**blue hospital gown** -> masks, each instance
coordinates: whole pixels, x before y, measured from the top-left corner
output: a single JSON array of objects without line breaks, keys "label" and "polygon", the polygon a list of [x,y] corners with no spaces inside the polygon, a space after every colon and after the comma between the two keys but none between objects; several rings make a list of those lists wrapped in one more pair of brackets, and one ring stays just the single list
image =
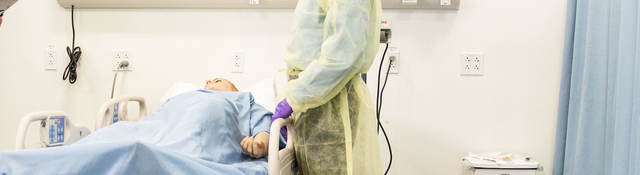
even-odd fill
[{"label": "blue hospital gown", "polygon": [[267,174],[267,163],[265,158],[259,159],[254,159],[243,154],[240,145],[241,140],[246,136],[254,136],[261,132],[268,132],[272,113],[254,102],[251,94],[244,92],[226,92],[199,90],[179,95],[169,100],[159,109],[138,122],[121,121],[111,126],[101,129],[72,145],[52,148],[6,152],[0,152],[0,174]]}]

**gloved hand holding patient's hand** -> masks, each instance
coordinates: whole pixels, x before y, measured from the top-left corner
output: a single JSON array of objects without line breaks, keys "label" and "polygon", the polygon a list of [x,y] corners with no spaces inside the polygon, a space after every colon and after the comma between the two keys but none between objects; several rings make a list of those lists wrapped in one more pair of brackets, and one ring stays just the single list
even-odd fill
[{"label": "gloved hand holding patient's hand", "polygon": [[261,158],[267,156],[268,152],[269,138],[269,134],[265,132],[261,132],[254,137],[246,137],[241,141],[241,145],[243,152],[244,153],[254,158]]},{"label": "gloved hand holding patient's hand", "polygon": [[[286,99],[284,99],[277,105],[276,109],[271,121],[272,123],[276,120],[280,118],[286,119],[287,118],[293,113],[293,111],[291,107],[288,103]],[[287,139],[287,130],[286,126],[282,128],[280,132],[286,141]]]}]

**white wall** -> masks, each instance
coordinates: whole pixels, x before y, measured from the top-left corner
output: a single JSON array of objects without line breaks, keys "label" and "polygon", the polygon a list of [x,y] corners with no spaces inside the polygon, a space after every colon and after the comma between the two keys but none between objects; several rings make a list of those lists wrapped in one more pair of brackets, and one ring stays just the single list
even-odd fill
[{"label": "white wall", "polygon": [[[384,15],[392,20],[394,36],[393,44],[401,50],[400,75],[392,75],[385,96],[384,115],[394,148],[394,163],[391,174],[457,174],[461,173],[460,158],[468,152],[503,151],[526,153],[543,163],[545,170],[539,174],[551,174],[564,28],[566,2],[555,0],[463,0],[460,11],[432,10],[385,10]],[[19,119],[28,112],[47,110],[63,110],[70,114],[75,123],[92,127],[98,106],[108,99],[113,73],[110,66],[113,50],[124,49],[129,51],[135,65],[135,71],[119,76],[118,95],[138,95],[147,97],[151,111],[160,107],[159,99],[174,82],[202,83],[204,79],[219,76],[231,78],[242,88],[263,77],[272,75],[280,65],[292,19],[292,10],[77,10],[77,43],[84,51],[80,66],[78,83],[72,86],[60,79],[68,60],[65,55],[64,47],[71,44],[69,10],[61,9],[54,0],[22,0],[5,14],[5,22],[0,30],[0,131],[0,150],[12,150]],[[483,52],[486,56],[486,75],[481,77],[461,77],[458,72],[459,54],[467,51]],[[246,52],[246,73],[231,75],[228,61],[232,50],[240,49]],[[48,44],[57,46],[58,71],[43,71],[43,58]],[[381,144],[382,154],[386,154],[386,145]]]}]

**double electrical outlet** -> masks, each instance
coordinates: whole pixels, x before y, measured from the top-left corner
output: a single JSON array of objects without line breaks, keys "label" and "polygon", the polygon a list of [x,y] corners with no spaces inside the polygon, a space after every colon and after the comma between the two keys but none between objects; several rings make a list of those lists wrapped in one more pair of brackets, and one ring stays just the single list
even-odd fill
[{"label": "double electrical outlet", "polygon": [[480,76],[484,74],[484,62],[485,62],[483,54],[478,52],[466,52],[468,53],[463,53],[461,57],[461,75],[472,76]]},{"label": "double electrical outlet", "polygon": [[390,46],[389,51],[387,54],[387,58],[384,58],[391,62],[389,63],[383,63],[386,64],[391,64],[389,65],[382,65],[386,67],[388,66],[389,71],[388,69],[389,74],[399,74],[399,64],[400,52],[398,48],[396,47],[391,47]]},{"label": "double electrical outlet", "polygon": [[232,73],[242,73],[244,69],[244,52],[240,50],[235,50],[237,51],[232,51],[231,59]]},{"label": "double electrical outlet", "polygon": [[122,50],[116,50],[118,51],[114,51],[113,57],[112,68],[113,71],[133,71],[133,68],[131,60],[130,54],[128,51]]},{"label": "double electrical outlet", "polygon": [[47,70],[56,70],[56,55],[55,46],[53,45],[49,45],[46,49],[46,55],[44,59],[44,69]]}]

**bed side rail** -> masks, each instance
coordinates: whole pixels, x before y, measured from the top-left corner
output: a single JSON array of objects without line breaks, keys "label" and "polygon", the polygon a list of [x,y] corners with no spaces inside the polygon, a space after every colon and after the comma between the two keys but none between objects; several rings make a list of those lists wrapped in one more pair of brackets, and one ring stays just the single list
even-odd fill
[{"label": "bed side rail", "polygon": [[[105,122],[108,118],[112,118],[112,114],[108,113],[112,107],[116,104],[122,104],[122,109],[119,111],[123,111],[120,115],[126,118],[127,109],[127,102],[138,102],[139,106],[139,115],[136,120],[142,119],[143,117],[147,116],[147,112],[146,103],[145,99],[143,97],[135,96],[122,96],[120,97],[116,97],[104,103],[103,104],[98,111],[94,130],[98,131],[97,130],[107,126]],[[128,118],[127,119],[132,120]]]},{"label": "bed side rail", "polygon": [[[268,158],[269,172],[270,175],[276,175],[287,174],[285,175],[293,174],[291,167],[295,160],[295,157],[293,143],[295,141],[293,135],[294,129],[291,124],[292,123],[291,118],[286,119],[278,119],[274,121],[271,127],[269,145],[269,154]],[[280,129],[285,126],[289,127],[287,135],[288,140],[284,149],[280,150],[279,151]]]},{"label": "bed side rail", "polygon": [[25,149],[25,140],[27,133],[28,128],[31,123],[34,122],[46,119],[49,116],[69,116],[65,113],[60,111],[50,111],[46,112],[36,112],[27,114],[26,116],[21,119],[19,127],[17,131],[16,138],[15,148],[16,150],[20,150]]}]

